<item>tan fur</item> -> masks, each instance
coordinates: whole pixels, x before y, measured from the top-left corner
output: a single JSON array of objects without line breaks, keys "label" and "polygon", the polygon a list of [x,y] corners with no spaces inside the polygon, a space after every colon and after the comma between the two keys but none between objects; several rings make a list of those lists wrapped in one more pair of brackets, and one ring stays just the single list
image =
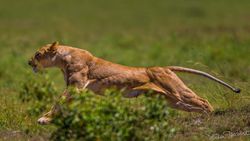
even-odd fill
[{"label": "tan fur", "polygon": [[[80,89],[84,89],[86,88],[101,95],[105,89],[112,87],[123,88],[124,97],[135,97],[148,91],[152,91],[155,93],[164,95],[166,99],[172,107],[178,109],[190,112],[209,113],[214,110],[207,100],[203,99],[198,96],[183,83],[173,71],[178,71],[178,68],[170,67],[130,67],[117,64],[98,58],[94,56],[86,50],[60,45],[56,42],[52,44],[43,47],[37,51],[35,56],[30,59],[29,63],[36,72],[39,68],[39,66],[44,68],[51,67],[57,67],[61,69],[64,75],[65,81],[67,86],[75,86]],[[42,124],[46,124],[50,122],[55,113],[58,105],[53,107],[51,111],[45,114],[45,115],[37,121]],[[68,91],[64,91],[64,96],[69,97]]]}]

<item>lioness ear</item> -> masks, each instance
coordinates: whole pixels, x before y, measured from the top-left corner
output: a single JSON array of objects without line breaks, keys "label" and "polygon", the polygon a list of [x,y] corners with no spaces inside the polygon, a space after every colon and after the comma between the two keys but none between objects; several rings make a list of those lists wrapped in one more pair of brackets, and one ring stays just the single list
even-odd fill
[{"label": "lioness ear", "polygon": [[59,44],[59,42],[58,41],[54,41],[56,42],[52,43],[49,49],[51,51],[55,51],[57,48]]}]

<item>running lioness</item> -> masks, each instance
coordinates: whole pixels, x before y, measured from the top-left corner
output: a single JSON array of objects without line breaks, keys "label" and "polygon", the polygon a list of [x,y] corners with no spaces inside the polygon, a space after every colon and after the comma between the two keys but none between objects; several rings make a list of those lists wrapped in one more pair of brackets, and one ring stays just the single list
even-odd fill
[{"label": "running lioness", "polygon": [[[204,72],[192,69],[174,66],[158,67],[130,67],[117,64],[98,58],[94,56],[86,50],[75,48],[69,46],[61,45],[57,42],[41,47],[28,62],[35,72],[42,68],[55,67],[60,68],[64,76],[65,82],[67,86],[73,86],[79,89],[88,89],[98,94],[102,94],[106,88],[115,87],[122,90],[125,97],[135,97],[148,91],[153,91],[153,93],[164,95],[170,106],[174,108],[190,112],[209,113],[213,111],[213,108],[207,100],[203,99],[197,95],[183,83],[180,79],[174,72],[187,72],[203,76],[215,81],[225,86],[234,92],[239,93],[241,89],[235,88],[224,82]],[[56,104],[50,111],[37,120],[41,124],[46,124],[50,123],[56,113],[60,110]],[[66,89],[63,94],[65,96],[69,99],[70,95]]]}]

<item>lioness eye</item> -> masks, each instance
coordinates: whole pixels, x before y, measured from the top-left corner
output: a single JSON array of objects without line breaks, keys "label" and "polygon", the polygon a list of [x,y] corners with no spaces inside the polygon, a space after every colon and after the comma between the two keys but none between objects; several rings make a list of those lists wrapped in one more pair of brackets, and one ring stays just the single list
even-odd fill
[{"label": "lioness eye", "polygon": [[41,54],[37,52],[35,55],[35,59],[36,58],[40,57]]}]

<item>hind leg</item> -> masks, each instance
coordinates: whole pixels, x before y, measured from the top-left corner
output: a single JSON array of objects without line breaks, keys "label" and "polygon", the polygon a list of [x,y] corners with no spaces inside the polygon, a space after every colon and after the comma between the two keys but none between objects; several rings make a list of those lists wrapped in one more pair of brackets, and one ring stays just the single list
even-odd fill
[{"label": "hind leg", "polygon": [[169,102],[170,106],[173,108],[189,112],[196,112],[203,113],[207,113],[204,109],[198,106],[191,105],[187,103],[186,103],[181,99],[176,98],[174,99],[168,96],[170,95],[165,92],[163,92],[160,90],[158,89],[157,91],[157,87],[150,87],[140,86],[142,87],[137,87],[131,90],[125,92],[124,95],[127,98],[131,98],[138,97],[138,96],[151,90],[155,92],[152,94],[160,94],[164,95]]},{"label": "hind leg", "polygon": [[166,96],[166,98],[169,102],[171,107],[181,110],[189,112],[194,112],[203,113],[207,114],[213,111],[213,109],[212,107],[207,100],[203,99],[198,96],[193,92],[189,89],[186,89],[186,90],[178,92],[179,98],[180,99],[174,99],[168,96]]},{"label": "hind leg", "polygon": [[208,113],[212,111],[214,111],[213,110],[212,106],[208,103],[208,101],[203,99],[198,96],[185,85],[180,79],[177,75],[170,70],[159,67],[156,67],[148,69],[148,73],[149,75],[156,85],[164,89],[164,93],[166,96],[166,98],[172,106],[174,108],[190,112]]},{"label": "hind leg", "polygon": [[143,93],[147,93],[149,91],[153,91],[157,93],[164,93],[164,90],[159,87],[153,83],[149,83],[151,82],[147,83],[146,83],[143,85],[136,87],[133,88],[124,92],[124,96],[128,98],[136,97]]},{"label": "hind leg", "polygon": [[194,106],[189,104],[182,101],[177,101],[179,102],[176,102],[172,103],[174,102],[169,102],[171,107],[177,109],[188,112],[192,112],[203,113],[208,114],[208,112],[202,108],[198,106]]},{"label": "hind leg", "polygon": [[194,107],[200,107],[198,108],[203,109],[199,112],[205,113],[209,113],[213,111],[213,108],[208,101],[202,98],[197,95],[192,91],[189,89],[187,89],[184,91],[179,92],[181,93],[181,98],[183,102],[183,104],[181,103],[179,103],[180,105],[187,104],[192,105]]}]

